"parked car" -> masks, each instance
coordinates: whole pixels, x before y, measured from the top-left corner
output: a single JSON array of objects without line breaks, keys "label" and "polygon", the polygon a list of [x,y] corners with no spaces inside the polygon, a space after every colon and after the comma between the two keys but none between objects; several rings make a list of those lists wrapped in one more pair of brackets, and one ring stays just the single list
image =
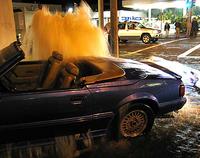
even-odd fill
[{"label": "parked car", "polygon": [[143,43],[147,44],[151,42],[151,41],[154,42],[158,41],[158,40],[161,35],[161,30],[150,28],[145,27],[145,26],[138,22],[120,22],[118,26],[119,29],[118,32],[119,39],[124,42],[127,42],[128,40],[135,39],[142,40]]},{"label": "parked car", "polygon": [[53,55],[46,61],[21,61],[24,57],[23,51],[17,43],[13,43],[0,52],[0,135],[0,142],[28,138],[33,137],[50,137],[50,136],[85,132],[89,130],[95,136],[111,133],[117,138],[132,138],[147,133],[151,128],[154,122],[154,118],[159,115],[178,110],[183,107],[186,101],[184,96],[185,88],[180,76],[160,66],[150,63],[143,63],[132,60],[116,58],[112,57],[108,58],[98,57],[81,57],[67,60],[63,60],[62,55],[57,52],[53,52]]}]

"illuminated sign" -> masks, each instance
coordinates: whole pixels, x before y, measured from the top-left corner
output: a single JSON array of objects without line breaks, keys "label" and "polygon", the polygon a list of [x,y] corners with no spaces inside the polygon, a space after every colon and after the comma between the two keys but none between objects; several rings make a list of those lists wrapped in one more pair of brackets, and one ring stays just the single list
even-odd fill
[{"label": "illuminated sign", "polygon": [[129,21],[138,20],[136,21],[142,20],[142,17],[128,16],[126,17],[125,15],[124,17],[120,17],[120,21]]}]

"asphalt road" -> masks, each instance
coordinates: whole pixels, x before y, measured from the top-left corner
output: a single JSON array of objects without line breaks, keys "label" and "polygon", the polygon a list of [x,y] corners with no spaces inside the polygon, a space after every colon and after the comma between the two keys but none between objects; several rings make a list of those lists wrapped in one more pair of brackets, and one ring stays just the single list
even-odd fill
[{"label": "asphalt road", "polygon": [[[147,59],[151,57],[152,56],[156,56],[161,57],[165,59],[172,60],[178,60],[177,57],[183,53],[191,49],[199,44],[200,44],[200,37],[198,37],[194,39],[186,38],[174,39],[176,38],[164,39],[160,39],[157,43],[151,44],[144,44],[140,41],[129,41],[126,43],[120,43],[120,57],[125,58],[129,58],[139,60]],[[200,57],[200,49],[195,50],[196,54],[194,55],[198,56],[199,55]]]}]

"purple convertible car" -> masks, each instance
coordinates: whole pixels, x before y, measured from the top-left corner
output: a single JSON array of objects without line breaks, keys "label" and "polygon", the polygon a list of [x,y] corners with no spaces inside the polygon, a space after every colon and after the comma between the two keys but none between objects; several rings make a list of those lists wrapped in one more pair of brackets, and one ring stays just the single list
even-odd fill
[{"label": "purple convertible car", "polygon": [[19,45],[15,42],[1,51],[0,56],[0,124],[1,142],[21,138],[51,136],[85,132],[90,131],[92,135],[97,136],[110,133],[113,136],[120,138],[132,138],[147,133],[151,128],[154,122],[156,116],[181,109],[186,102],[186,98],[184,97],[185,89],[180,76],[164,68],[152,63],[143,63],[131,60],[114,58],[90,57],[81,57],[64,61],[62,55],[57,52],[53,52],[52,56],[46,61],[20,61],[24,58],[24,54]]}]

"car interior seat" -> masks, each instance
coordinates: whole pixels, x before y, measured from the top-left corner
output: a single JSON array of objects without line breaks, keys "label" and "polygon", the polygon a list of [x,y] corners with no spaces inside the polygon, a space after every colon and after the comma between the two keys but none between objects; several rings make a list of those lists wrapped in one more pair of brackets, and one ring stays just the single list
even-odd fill
[{"label": "car interior seat", "polygon": [[61,72],[60,84],[60,88],[69,88],[74,86],[75,85],[75,81],[77,78],[79,74],[79,69],[75,64],[71,63],[66,63],[62,71]]},{"label": "car interior seat", "polygon": [[11,91],[28,91],[35,90],[40,87],[41,83],[41,78],[43,75],[46,68],[47,61],[24,61],[16,65],[13,69],[8,72],[1,78],[1,82],[4,87],[8,90]]},{"label": "car interior seat", "polygon": [[48,60],[47,71],[46,70],[47,74],[45,76],[44,83],[43,81],[42,88],[46,89],[53,88],[55,84],[56,80],[57,77],[61,69],[62,65],[63,58],[62,54],[59,53],[55,51],[53,51],[51,58],[50,56]]}]

